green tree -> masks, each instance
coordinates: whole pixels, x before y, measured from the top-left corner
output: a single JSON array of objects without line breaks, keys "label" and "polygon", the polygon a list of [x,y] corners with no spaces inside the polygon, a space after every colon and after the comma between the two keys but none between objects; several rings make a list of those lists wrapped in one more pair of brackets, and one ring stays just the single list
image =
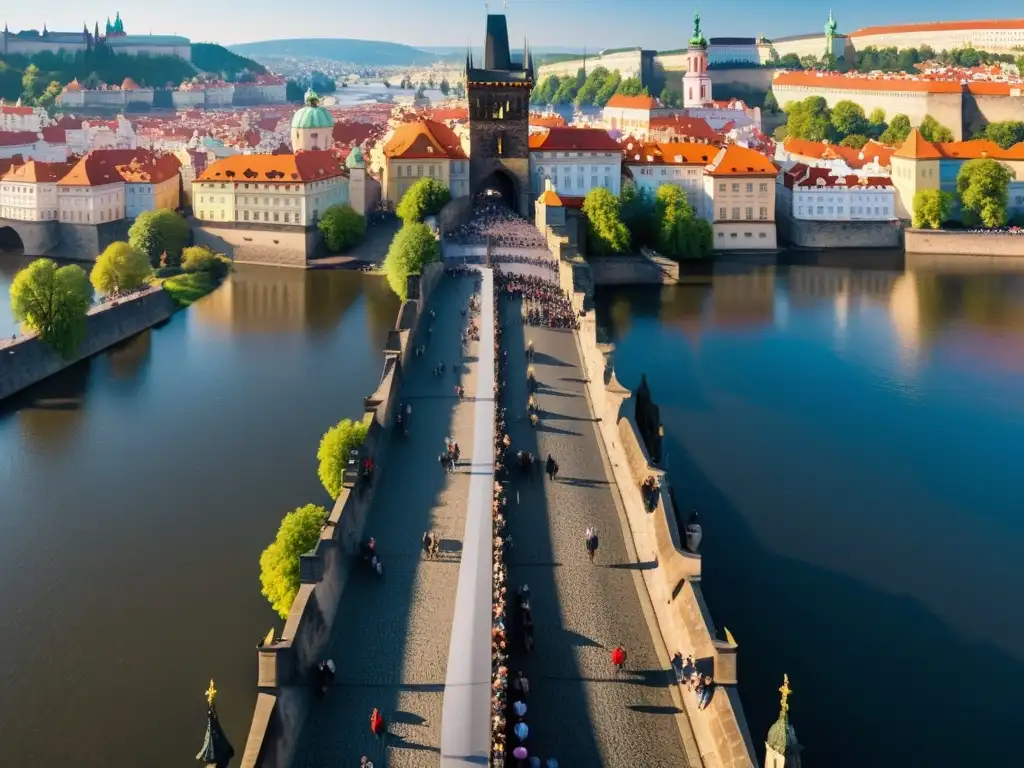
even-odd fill
[{"label": "green tree", "polygon": [[861,134],[850,134],[845,137],[839,142],[840,146],[848,147],[858,149],[862,148],[869,140],[868,136]]},{"label": "green tree", "polygon": [[129,229],[129,242],[134,248],[147,256],[153,267],[159,266],[161,255],[166,251],[171,266],[180,264],[182,250],[189,241],[191,234],[187,221],[174,211],[162,209],[141,213]]},{"label": "green tree", "polygon": [[533,91],[531,99],[534,103],[544,105],[552,103],[554,96],[560,87],[561,83],[560,79],[554,75],[548,75]]},{"label": "green tree", "polygon": [[925,139],[931,142],[952,142],[954,139],[953,134],[950,129],[942,125],[930,115],[926,115],[919,128],[922,135]]},{"label": "green tree", "polygon": [[1024,122],[1018,121],[1002,121],[988,124],[980,134],[980,138],[988,139],[996,143],[1004,149],[1008,149],[1018,143],[1024,141]]},{"label": "green tree", "polygon": [[660,95],[660,100],[664,106],[669,107],[677,108],[682,106],[682,94],[666,85],[663,89]]},{"label": "green tree", "polygon": [[700,257],[706,255],[710,249],[710,230],[699,225],[708,223],[696,218],[685,194],[679,187],[669,184],[663,184],[658,189],[655,196],[656,217],[658,224],[658,249],[664,255],[677,259]]},{"label": "green tree", "polygon": [[39,84],[41,78],[39,68],[34,64],[30,64],[25,68],[22,77],[23,98],[30,103],[34,103],[38,94]]},{"label": "green tree", "polygon": [[913,199],[912,227],[919,229],[929,228],[934,229],[939,229],[943,223],[947,220],[954,201],[953,194],[946,192],[942,192],[937,189],[929,189],[916,192]]},{"label": "green tree", "polygon": [[205,273],[215,280],[220,280],[231,271],[233,264],[231,260],[222,254],[218,254],[204,246],[193,246],[184,248],[181,255],[181,267],[188,273]]},{"label": "green tree", "polygon": [[427,225],[420,223],[405,224],[396,235],[390,246],[383,265],[389,286],[403,301],[407,298],[407,279],[409,275],[421,273],[424,266],[438,260],[440,253],[439,243],[433,232]]},{"label": "green tree", "polygon": [[110,244],[98,257],[90,274],[90,282],[97,291],[110,295],[133,290],[141,286],[150,275],[152,270],[146,255],[136,250],[127,242],[119,241]]},{"label": "green tree", "polygon": [[604,107],[615,93],[616,93],[621,82],[621,74],[615,69],[605,81],[603,85],[596,95],[594,101],[594,105],[600,107]]},{"label": "green tree", "polygon": [[260,578],[263,594],[268,600],[276,613],[282,618],[287,618],[300,586],[300,556],[315,549],[328,515],[327,510],[320,506],[308,504],[287,514],[282,521],[274,540],[260,555]]},{"label": "green tree", "polygon": [[57,96],[59,96],[62,90],[62,85],[57,81],[51,81],[44,92],[40,95],[36,101],[37,106],[48,108],[53,106]]},{"label": "green tree", "polygon": [[423,221],[424,217],[438,214],[441,210],[451,199],[450,190],[440,181],[433,178],[422,178],[413,184],[402,197],[396,210],[397,214],[406,224]]},{"label": "green tree", "polygon": [[814,141],[823,141],[832,137],[834,129],[831,123],[831,113],[824,98],[811,96],[799,102],[789,102],[784,108],[787,115],[786,136]]},{"label": "green tree", "polygon": [[879,107],[872,110],[868,116],[868,122],[872,125],[885,125],[886,114],[884,109]]},{"label": "green tree", "polygon": [[991,228],[1004,226],[1007,221],[1007,212],[1009,185],[1016,175],[1009,167],[990,158],[970,160],[962,165],[957,177],[957,190],[962,210],[964,223],[970,226],[982,225]]},{"label": "green tree", "polygon": [[773,92],[770,88],[766,94],[763,105],[763,110],[768,113],[773,114],[777,114],[780,110],[779,105]]},{"label": "green tree", "polygon": [[620,202],[620,216],[630,233],[632,242],[636,245],[654,246],[657,244],[658,224],[655,214],[654,200],[646,188],[637,186],[633,181],[626,181],[622,186],[619,198]]},{"label": "green tree", "polygon": [[780,58],[778,64],[780,67],[788,70],[803,70],[803,65],[799,57],[794,53],[788,53]]},{"label": "green tree", "polygon": [[361,421],[357,422],[345,418],[326,432],[322,437],[317,454],[318,464],[318,475],[326,491],[335,500],[339,497],[343,486],[343,474],[352,450],[359,448],[365,442],[368,432],[368,425]]},{"label": "green tree", "polygon": [[863,108],[853,101],[844,100],[838,102],[831,110],[831,122],[837,136],[846,136],[852,134],[862,134],[867,130],[868,124]]},{"label": "green tree", "polygon": [[550,103],[557,104],[568,104],[573,102],[579,89],[580,76],[583,72],[582,68],[576,77],[571,76],[567,76],[559,81],[559,86],[553,95]]},{"label": "green tree", "polygon": [[892,118],[886,128],[879,137],[879,142],[889,146],[901,146],[911,131],[911,126],[909,118],[905,115],[901,114],[896,114]]},{"label": "green tree", "polygon": [[16,274],[10,288],[11,308],[15,319],[29,329],[37,332],[45,343],[65,358],[73,357],[85,333],[87,312],[91,302],[92,290],[85,272],[77,265],[58,267],[51,259],[38,259]]},{"label": "green tree", "polygon": [[605,83],[607,79],[611,76],[611,72],[606,68],[599,66],[592,70],[587,76],[583,84],[577,92],[574,102],[577,107],[588,106],[593,105],[595,98]]},{"label": "green tree", "polygon": [[647,89],[638,77],[632,77],[621,80],[617,89],[617,93],[627,96],[649,95]]},{"label": "green tree", "polygon": [[318,225],[319,229],[323,234],[327,250],[332,253],[347,251],[362,240],[365,234],[365,218],[347,205],[334,205],[324,211]]},{"label": "green tree", "polygon": [[630,235],[621,217],[620,201],[607,188],[599,187],[590,190],[585,197],[582,209],[587,218],[588,232],[588,246],[591,252],[599,254],[610,253],[619,253],[628,249],[630,244]]},{"label": "green tree", "polygon": [[439,89],[443,95],[447,97],[451,89],[450,85],[446,78],[443,78],[439,86]]}]

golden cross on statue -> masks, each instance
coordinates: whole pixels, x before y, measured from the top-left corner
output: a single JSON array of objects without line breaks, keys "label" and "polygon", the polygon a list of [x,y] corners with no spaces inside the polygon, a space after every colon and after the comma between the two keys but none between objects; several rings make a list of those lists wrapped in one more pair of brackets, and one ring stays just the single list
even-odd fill
[{"label": "golden cross on statue", "polygon": [[788,698],[792,691],[789,684],[788,674],[784,674],[784,684],[778,689],[782,695],[781,702],[781,708],[784,713],[788,710]]},{"label": "golden cross on statue", "polygon": [[217,692],[214,685],[214,681],[211,679],[209,687],[207,690],[205,695],[207,700],[208,706],[213,707],[215,699]]}]

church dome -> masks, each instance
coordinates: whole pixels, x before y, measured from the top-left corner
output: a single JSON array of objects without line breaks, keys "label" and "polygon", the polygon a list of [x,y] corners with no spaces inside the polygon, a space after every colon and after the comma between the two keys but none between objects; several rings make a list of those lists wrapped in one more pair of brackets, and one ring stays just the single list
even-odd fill
[{"label": "church dome", "polygon": [[345,161],[346,167],[350,169],[356,169],[365,168],[365,161],[359,146],[354,146]]},{"label": "church dome", "polygon": [[319,105],[319,98],[315,92],[308,90],[305,96],[306,106],[301,108],[294,114],[291,125],[292,129],[329,129],[333,127],[334,121],[328,110]]}]

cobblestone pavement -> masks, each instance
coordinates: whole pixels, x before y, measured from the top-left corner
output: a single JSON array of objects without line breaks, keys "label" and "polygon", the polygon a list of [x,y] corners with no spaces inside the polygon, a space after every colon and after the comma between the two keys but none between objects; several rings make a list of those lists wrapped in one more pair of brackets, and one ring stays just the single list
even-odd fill
[{"label": "cobblestone pavement", "polygon": [[[379,768],[415,768],[439,764],[442,704],[469,484],[466,467],[446,477],[437,460],[447,435],[459,441],[463,465],[472,454],[476,344],[471,344],[459,377],[450,368],[461,356],[459,334],[468,320],[460,315],[472,294],[475,278],[444,277],[429,302],[437,313],[425,358],[413,359],[405,372],[404,399],[413,406],[410,438],[394,437],[367,522],[366,535],[375,536],[384,568],[382,581],[357,563],[344,591],[327,655],[339,666],[335,683],[325,698],[315,701],[293,764],[294,768],[346,768],[357,765],[364,754]],[[441,561],[426,561],[421,555],[421,536],[429,528],[443,536]],[[384,712],[389,734],[381,744],[369,732],[369,716],[374,706]],[[459,404],[453,390],[460,379],[466,387],[467,402]],[[430,369],[442,359],[447,367],[444,377],[435,378]],[[420,343],[427,343],[429,318],[422,319]]]},{"label": "cobblestone pavement", "polygon": [[[540,460],[533,479],[522,478],[514,468],[510,476],[509,529],[513,537],[509,571],[510,589],[528,582],[534,615],[536,646],[528,657],[514,641],[511,669],[523,668],[532,685],[527,718],[531,733],[526,743],[532,755],[558,757],[561,765],[678,768],[688,765],[674,715],[678,712],[671,697],[672,672],[661,668],[644,615],[635,577],[637,564],[629,562],[620,520],[602,460],[596,429],[586,398],[577,348],[571,331],[522,326],[519,301],[502,299],[503,347],[508,353],[505,396],[513,450],[531,450]],[[528,339],[534,340],[540,426],[533,430],[525,418],[527,397],[525,348]],[[598,527],[600,544],[594,565],[586,557],[583,534],[589,524]],[[627,669],[617,676],[610,662],[610,650],[620,643],[628,651]],[[543,460],[550,452],[561,466],[553,484],[543,473]]]}]

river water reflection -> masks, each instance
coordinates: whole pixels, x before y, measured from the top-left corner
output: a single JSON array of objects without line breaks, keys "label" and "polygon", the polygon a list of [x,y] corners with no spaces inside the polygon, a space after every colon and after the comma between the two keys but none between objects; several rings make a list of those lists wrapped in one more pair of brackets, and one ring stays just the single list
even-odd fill
[{"label": "river water reflection", "polygon": [[908,256],[906,270],[857,270],[821,267],[716,267],[714,276],[662,290],[607,290],[598,294],[599,321],[615,338],[618,379],[633,390],[645,372],[664,423],[667,467],[683,513],[695,508],[703,515],[704,592],[719,626],[729,626],[740,646],[740,689],[759,755],[769,726],[777,716],[782,673],[791,675],[792,717],[810,764],[832,767],[994,765],[1019,763],[1017,702],[1024,683],[1024,618],[1018,593],[1024,580],[1021,449],[1024,444],[1024,272],[985,262],[923,263]]},{"label": "river water reflection", "polygon": [[[240,267],[224,286],[185,313],[113,350],[76,366],[5,404],[0,413],[0,552],[0,736],[5,764],[67,765],[96,768],[115,762],[164,768],[189,764],[200,745],[205,721],[203,694],[211,676],[216,678],[222,722],[240,755],[256,695],[256,644],[271,626],[282,625],[259,592],[258,559],[286,511],[308,502],[330,504],[316,476],[315,452],[320,434],[339,418],[360,416],[362,400],[378,383],[386,338],[399,306],[382,279],[357,273]],[[12,261],[1,270],[4,315]]]}]

